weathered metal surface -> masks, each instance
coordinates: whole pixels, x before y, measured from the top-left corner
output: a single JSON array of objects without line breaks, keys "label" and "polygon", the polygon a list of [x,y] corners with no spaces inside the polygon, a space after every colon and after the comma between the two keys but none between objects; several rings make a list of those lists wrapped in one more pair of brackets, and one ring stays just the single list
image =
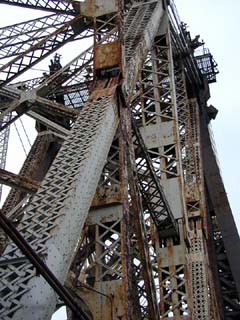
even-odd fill
[{"label": "weathered metal surface", "polygon": [[174,1],[170,0],[168,8],[168,18],[170,22],[171,32],[172,37],[176,50],[177,54],[182,54],[181,59],[187,69],[186,76],[189,81],[193,87],[196,85],[200,87],[203,85],[203,80],[201,76],[197,65],[193,55],[194,51],[191,47],[191,39],[190,35],[186,30],[179,17]]},{"label": "weathered metal surface", "polygon": [[95,68],[97,69],[110,68],[108,67],[118,66],[121,62],[121,56],[120,43],[119,41],[115,41],[110,43],[99,45],[97,45],[95,50]]},{"label": "weathered metal surface", "polygon": [[[11,191],[6,207],[18,206],[21,210],[22,231],[40,254],[49,250],[47,261],[63,280],[76,244],[81,236],[77,261],[73,268],[76,293],[87,301],[96,320],[109,319],[154,319],[154,312],[151,273],[152,272],[162,319],[220,319],[216,301],[223,298],[225,317],[230,318],[239,315],[237,291],[232,275],[237,272],[237,254],[231,246],[233,240],[240,241],[236,234],[229,238],[225,211],[230,212],[218,170],[208,177],[210,193],[208,206],[212,217],[206,216],[200,149],[199,133],[194,104],[186,105],[186,88],[182,71],[185,70],[190,94],[199,94],[203,81],[194,57],[189,36],[179,19],[172,1],[168,1],[167,10],[165,1],[115,1],[91,0],[83,2],[42,0],[36,1],[35,6],[28,0],[0,0],[0,4],[5,3],[57,12],[59,19],[54,15],[16,25],[11,28],[0,28],[2,39],[2,56],[19,55],[3,67],[3,80],[10,81],[62,45],[73,39],[94,36],[94,45],[54,74],[16,85],[17,89],[6,87],[0,88],[2,117],[9,116],[12,109],[19,113],[1,127],[6,128],[22,114],[28,112],[46,127],[54,130],[54,136],[66,141],[54,163],[29,209],[23,211],[25,199],[23,191]],[[130,199],[128,191],[129,174],[126,159],[130,138],[123,131],[122,147],[119,146],[119,134],[112,141],[114,129],[109,123],[102,129],[94,128],[107,104],[116,104],[116,100],[107,101],[107,96],[113,97],[119,83],[120,74],[123,78],[122,87],[126,100],[130,101],[137,125],[144,125],[140,130],[148,150],[150,161],[159,179],[179,229],[179,237],[167,233],[165,239],[157,231],[143,201],[144,216],[140,220],[146,228],[146,236],[135,220],[129,207]],[[51,296],[46,283],[40,280],[18,251],[9,246],[6,252],[8,258],[13,255],[8,266],[4,257],[0,262],[2,293],[10,290],[8,303],[3,297],[5,312],[16,312],[16,318],[32,319],[31,313],[35,308],[36,296],[41,305],[53,310],[55,299],[44,300],[45,291]],[[222,271],[215,279],[225,291],[223,295],[216,295],[211,274],[212,268],[206,268],[214,259],[208,261],[209,245],[216,244],[217,268]],[[78,113],[48,100],[62,98],[68,108],[82,108],[89,97],[87,119],[82,128],[78,117],[76,128],[69,131]],[[151,179],[143,174],[141,164],[136,158],[142,180],[149,186],[149,194],[154,193]],[[101,150],[103,145],[106,159],[108,145],[110,149],[105,166]],[[28,317],[19,316],[22,301]],[[74,225],[79,217],[79,204],[82,210],[79,227]],[[87,182],[73,179],[77,176],[82,177],[84,171]],[[93,200],[94,188],[97,184],[97,176],[101,177]],[[94,208],[86,219],[90,202]],[[29,169],[34,174],[38,160]],[[209,237],[211,223],[213,240],[204,239]],[[49,33],[51,21],[56,33]],[[30,288],[33,281],[41,290]],[[59,29],[62,24],[70,20],[69,25]],[[216,190],[220,190],[223,199],[219,199]],[[135,214],[142,205],[139,197],[139,207],[135,207]],[[136,144],[136,154],[143,153]],[[38,45],[45,50],[46,55],[39,51]],[[83,156],[77,164],[76,154]],[[208,98],[208,90],[206,86],[204,99]],[[96,140],[92,140],[91,132],[95,132]],[[231,230],[236,230],[231,218]],[[55,241],[57,249],[53,248],[51,241]],[[178,69],[180,59],[184,67]],[[220,225],[215,211],[219,211]],[[70,15],[79,15],[72,21]],[[32,40],[31,32],[37,32]],[[192,296],[190,289],[190,279],[192,283]],[[108,122],[115,121],[114,115]],[[89,154],[88,143],[92,146]],[[40,146],[39,152],[46,150]],[[47,316],[39,314],[44,320]],[[85,229],[81,229],[85,220]],[[162,214],[160,205],[157,209]],[[28,277],[33,279],[27,283]]]},{"label": "weathered metal surface", "polygon": [[68,135],[70,130],[65,129],[63,126],[59,125],[56,123],[50,120],[46,117],[40,115],[40,114],[33,111],[28,111],[27,114],[29,116],[45,126],[46,128],[51,129],[60,135],[62,135],[62,138],[65,139]]},{"label": "weathered metal surface", "polygon": [[119,8],[118,5],[119,1],[115,0],[88,0],[81,3],[79,3],[79,10],[81,15],[93,17],[101,16],[106,15],[113,12],[117,12]]},{"label": "weathered metal surface", "polygon": [[143,199],[144,205],[148,210],[157,229],[161,238],[166,238],[176,236],[178,236],[178,227],[168,202],[158,178],[151,160],[150,155],[147,150],[140,132],[136,124],[134,119],[132,119],[133,128],[135,139],[135,147],[139,154],[136,154],[137,162],[136,167],[139,186]]},{"label": "weathered metal surface", "polygon": [[[140,255],[140,258],[142,262],[143,276],[144,281],[148,304],[148,312],[150,319],[155,320],[160,319],[160,315],[157,300],[157,294],[156,287],[153,276],[153,271],[150,256],[149,248],[147,239],[146,224],[145,226],[143,204],[141,200],[140,193],[140,188],[137,184],[136,180],[137,172],[137,168],[136,161],[134,153],[134,147],[133,140],[131,137],[131,112],[129,108],[124,108],[126,109],[122,111],[126,114],[125,119],[127,123],[126,129],[126,133],[129,135],[128,140],[128,148],[129,158],[128,167],[129,185],[131,200],[131,209],[133,213],[133,217]],[[139,133],[135,127],[135,134]]]},{"label": "weathered metal surface", "polygon": [[116,187],[113,186],[106,189],[100,188],[96,191],[94,198],[92,202],[92,207],[104,206],[104,205],[121,203],[121,194],[119,189],[116,185]]},{"label": "weathered metal surface", "polygon": [[120,112],[120,161],[121,183],[121,193],[123,204],[123,211],[122,234],[122,238],[121,245],[123,256],[123,274],[125,278],[123,282],[125,305],[124,304],[125,312],[125,316],[127,320],[134,319],[138,319],[133,306],[137,303],[133,299],[134,284],[133,281],[134,274],[133,273],[133,267],[131,259],[131,238],[132,234],[130,226],[131,224],[131,219],[129,199],[128,188],[128,178],[129,180],[128,171],[128,144],[127,146],[128,140],[127,133],[128,135],[127,124],[128,119],[126,116],[126,110],[124,110],[124,106],[120,100],[119,106]]},{"label": "weathered metal surface", "polygon": [[212,145],[208,125],[208,117],[207,112],[204,108],[201,118],[201,132],[204,175],[207,187],[207,192],[209,199],[209,204],[208,204],[211,215],[212,225],[212,240],[215,246],[215,259],[217,259],[217,264],[219,283],[221,294],[220,298],[222,302],[224,315],[226,318],[239,317],[240,312],[239,307],[240,292],[239,259],[240,242],[238,232],[233,217],[219,169]]},{"label": "weathered metal surface", "polygon": [[175,64],[175,73],[180,83],[176,85],[177,93],[180,98],[178,105],[178,112],[181,118],[178,120],[180,141],[182,156],[182,169],[184,173],[184,193],[188,219],[190,243],[190,251],[189,256],[191,285],[193,305],[193,318],[205,319],[209,319],[210,315],[210,300],[207,292],[211,291],[211,298],[213,297],[212,286],[209,273],[207,268],[208,264],[208,254],[205,249],[206,243],[204,238],[203,229],[206,213],[206,208],[205,197],[203,191],[204,186],[202,164],[202,160],[200,146],[199,107],[196,99],[187,100],[187,93],[185,85],[185,79],[181,65]]},{"label": "weathered metal surface", "polygon": [[[100,207],[90,210],[88,217],[86,221],[86,226],[82,233],[82,239],[72,266],[67,284],[85,301],[92,312],[95,320],[107,319],[116,320],[120,318],[126,319],[126,293],[124,287],[124,283],[129,280],[128,275],[125,275],[123,265],[125,258],[122,249],[123,240],[121,235],[123,227],[123,205],[109,205],[104,207]],[[130,254],[128,257],[128,263],[131,263],[132,258]],[[130,292],[130,299],[133,294],[133,292]],[[137,302],[133,301],[134,305]]]},{"label": "weathered metal surface", "polygon": [[36,181],[22,177],[16,174],[10,172],[3,169],[0,169],[0,183],[7,185],[11,187],[16,188],[28,193],[35,193],[37,190],[39,186],[39,183]]},{"label": "weathered metal surface", "polygon": [[[33,179],[39,182],[43,179],[51,163],[52,159],[55,155],[57,151],[54,147],[54,143],[56,140],[50,132],[44,132],[38,135],[34,142],[26,159],[19,173],[19,176],[29,179]],[[19,223],[22,217],[24,210],[25,205],[30,201],[26,199],[27,193],[22,190],[16,189],[11,189],[6,199],[3,204],[2,209],[2,213],[6,215]],[[0,250],[1,254],[7,243],[7,238],[4,232],[0,231]],[[52,157],[47,155],[48,149],[52,153]],[[49,146],[52,145],[52,147]]]},{"label": "weathered metal surface", "polygon": [[[19,173],[19,176],[36,180],[40,182],[43,178],[46,172],[43,168],[40,172],[41,165],[43,161],[46,156],[47,151],[51,142],[53,142],[51,135],[46,132],[43,134],[39,134],[36,138],[24,163]],[[5,201],[3,205],[2,210],[5,214],[13,209],[17,204],[19,202],[23,199],[24,195],[21,191],[11,190]]]},{"label": "weathered metal surface", "polygon": [[75,290],[77,295],[82,299],[87,302],[89,308],[94,315],[94,319],[114,320],[117,319],[125,319],[124,308],[125,303],[124,298],[124,293],[121,280],[112,280],[106,281],[100,283],[96,285],[94,289],[91,287],[83,283],[79,283],[77,290]]},{"label": "weathered metal surface", "polygon": [[147,52],[151,47],[153,43],[154,37],[156,36],[162,17],[163,19],[164,12],[163,8],[162,1],[153,1],[145,3],[144,2],[136,3],[131,8],[128,13],[125,21],[124,32],[124,59],[123,64],[125,69],[125,73],[123,85],[123,92],[129,97],[128,100],[132,99],[132,94],[140,71],[142,67],[144,58],[147,56]]},{"label": "weathered metal surface", "polygon": [[[85,105],[73,127],[70,134],[64,143],[42,184],[34,198],[21,223],[20,231],[37,252],[46,252],[46,262],[60,282],[64,281],[71,259],[72,254],[76,245],[95,191],[98,180],[118,123],[114,97],[103,97]],[[26,271],[13,286],[24,293],[21,298],[17,299],[14,289],[11,294],[1,300],[2,309],[1,316],[6,317],[13,312],[16,319],[44,319],[50,316],[56,303],[56,298],[49,286],[43,279],[36,277],[33,268],[26,265]],[[11,252],[11,257],[19,253],[15,245],[9,245],[2,259],[6,259]],[[27,290],[22,291],[21,283],[29,278]],[[9,270],[9,274],[15,273],[25,265],[21,265]],[[41,248],[36,240],[41,231],[43,235]],[[11,284],[2,281],[1,286],[1,292]],[[5,269],[1,269],[2,279],[9,276]],[[33,308],[37,311],[32,315]],[[46,209],[52,206],[52,211]],[[15,304],[14,310],[11,301]],[[42,222],[45,216],[45,223]],[[44,233],[44,229],[49,231]]]},{"label": "weathered metal surface", "polygon": [[[42,97],[36,96],[36,100],[33,100],[34,103],[38,105],[37,107],[33,107],[33,109],[35,112],[44,113],[48,114],[47,113],[51,114],[55,117],[60,116],[65,118],[74,119],[77,117],[78,113],[78,111],[73,109],[70,109],[59,103],[57,103],[55,102]],[[31,101],[31,97],[30,100],[28,97],[27,101]]]},{"label": "weathered metal surface", "polygon": [[120,172],[119,151],[120,153],[119,146],[119,128],[116,134],[111,145],[107,160],[102,172],[94,198],[92,202],[92,207],[103,206],[109,204],[118,204],[122,202],[121,198],[120,181]]},{"label": "weathered metal surface", "polygon": [[[86,320],[91,319],[84,314],[81,310],[80,306],[76,302],[73,297],[67,289],[63,286],[49,269],[44,263],[42,259],[41,259],[17,230],[13,224],[9,221],[7,217],[0,212],[0,225],[6,233],[24,254],[33,265],[36,269],[41,275],[55,291],[66,305],[71,308],[72,312],[81,320]],[[18,262],[22,262],[20,259]]]},{"label": "weathered metal surface", "polygon": [[161,184],[168,200],[175,219],[178,219],[179,231],[179,239],[169,237],[165,239],[160,238],[162,233],[153,233],[152,237],[156,247],[156,265],[158,272],[160,313],[163,319],[170,317],[183,318],[191,319],[191,312],[192,306],[190,292],[190,284],[188,274],[188,269],[189,259],[185,241],[186,237],[186,227],[185,222],[186,217],[183,187],[183,180],[181,168],[181,157],[179,136],[178,129],[178,117],[176,96],[173,69],[172,53],[169,35],[164,27],[156,38],[151,51],[148,55],[142,70],[139,88],[139,98],[135,98],[133,102],[133,114],[137,122],[142,125],[141,132],[157,175],[161,180]]},{"label": "weathered metal surface", "polygon": [[[120,134],[119,138],[115,138],[109,153],[108,161],[100,179],[99,188],[105,187],[104,181],[106,181],[106,186],[117,183],[120,175],[121,183],[122,202],[125,193],[125,203],[121,205],[112,204],[99,208],[90,211],[89,215],[86,221],[87,225],[83,233],[84,240],[81,243],[72,268],[73,274],[69,273],[77,293],[83,297],[93,311],[95,319],[109,318],[111,316],[110,311],[110,301],[113,305],[112,318],[117,320],[119,316],[126,320],[133,311],[133,317],[139,319],[153,319],[157,317],[156,300],[154,305],[154,299],[155,291],[154,286],[155,280],[151,279],[151,275],[152,269],[150,257],[148,255],[152,254],[153,247],[148,247],[148,240],[144,231],[144,227],[143,215],[138,217],[138,213],[134,209],[134,216],[129,210],[128,181],[132,180],[131,172],[125,170],[125,175],[121,176],[121,168],[128,169],[123,164],[123,160],[127,160],[127,147],[123,148],[122,142],[120,145],[126,157],[120,157],[121,163],[121,167],[119,167],[119,159],[117,155],[120,151],[118,147],[118,139],[122,139]],[[129,135],[127,132],[127,127],[123,122],[121,129],[125,137],[125,141],[129,140]],[[126,115],[128,110],[122,109],[125,113],[124,121],[130,121]],[[126,237],[129,244],[127,257],[126,254]],[[124,213],[128,218],[128,224],[122,218]],[[126,302],[126,295],[131,303],[130,307]],[[133,209],[133,204],[134,200],[132,197],[130,210]],[[137,221],[135,226],[130,221]],[[127,265],[130,271],[126,274]],[[116,284],[118,289],[113,293]],[[110,290],[108,283],[112,285]],[[137,235],[135,240],[134,232]],[[140,230],[138,225],[141,224]],[[124,186],[122,178],[125,182]],[[108,198],[106,194],[106,202]],[[121,221],[121,229],[119,223]],[[134,274],[136,274],[136,280]]]},{"label": "weathered metal surface", "polygon": [[[94,89],[90,97],[91,101],[92,99],[96,99],[96,100],[102,96],[113,95],[115,92],[117,88],[119,81],[119,77],[117,76],[118,77],[113,77],[110,79],[98,80],[98,83],[97,88],[94,83],[93,88]],[[110,85],[110,87],[107,86]]]}]

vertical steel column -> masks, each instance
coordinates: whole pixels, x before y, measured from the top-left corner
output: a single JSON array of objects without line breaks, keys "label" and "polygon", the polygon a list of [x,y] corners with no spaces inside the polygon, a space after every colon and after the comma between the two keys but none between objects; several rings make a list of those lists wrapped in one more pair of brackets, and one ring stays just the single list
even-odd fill
[{"label": "vertical steel column", "polygon": [[179,224],[180,238],[179,240],[169,238],[165,240],[160,237],[158,262],[160,262],[161,271],[161,281],[160,286],[163,299],[160,298],[160,304],[163,318],[173,316],[179,319],[191,318],[191,311],[192,303],[190,295],[190,290],[188,262],[189,257],[186,245],[187,235],[187,225],[186,212],[183,189],[183,174],[181,164],[181,156],[180,139],[178,129],[178,118],[176,92],[176,87],[174,73],[173,55],[171,41],[171,35],[168,25],[165,38],[165,44],[161,44],[159,49],[162,51],[162,55],[165,62],[164,69],[166,73],[161,85],[160,94],[160,98],[162,101],[162,108],[165,109],[166,116],[172,118],[168,120],[165,119],[161,122],[163,127],[167,122],[170,133],[170,138],[163,140],[161,164],[163,174],[161,174],[162,183],[167,196],[169,200]]},{"label": "vertical steel column", "polygon": [[132,135],[131,110],[128,108],[124,110],[126,115],[126,119],[127,123],[126,132],[128,136],[128,165],[129,185],[131,201],[131,207],[133,214],[133,218],[135,226],[135,230],[138,244],[140,259],[141,257],[142,271],[142,276],[144,281],[146,294],[146,299],[148,303],[148,315],[150,319],[154,320],[160,319],[160,315],[158,306],[157,301],[157,295],[156,288],[153,276],[153,270],[150,257],[150,248],[147,237],[147,233],[146,229],[147,225],[144,216],[144,205],[142,199],[140,195],[140,191],[139,187],[137,183],[137,175],[136,160],[134,152],[134,147]]},{"label": "vertical steel column", "polygon": [[186,110],[185,145],[186,161],[187,162],[186,169],[185,195],[187,208],[191,242],[190,263],[192,289],[193,301],[193,313],[194,319],[200,319],[205,320],[209,319],[210,315],[209,284],[208,267],[208,258],[206,244],[203,233],[204,224],[206,220],[206,207],[204,191],[204,184],[202,168],[202,163],[200,145],[200,132],[199,111],[199,107],[196,100],[188,100],[185,106]]},{"label": "vertical steel column", "polygon": [[[91,296],[92,300],[100,304],[89,303],[96,319],[102,319],[103,315],[102,310],[106,310],[104,317],[110,317],[109,308],[109,297],[111,297],[112,305],[112,319],[152,319],[156,317],[153,297],[156,292],[152,291],[150,280],[146,275],[150,275],[150,262],[146,263],[143,253],[146,254],[139,244],[147,246],[142,234],[134,230],[134,225],[133,221],[138,219],[133,213],[129,199],[128,188],[129,181],[127,159],[127,150],[129,146],[129,131],[126,127],[129,117],[124,109],[120,106],[121,123],[120,130],[120,148],[119,153],[120,167],[116,170],[116,163],[111,152],[116,146],[116,139],[112,145],[106,166],[100,179],[96,194],[92,203],[99,208],[90,211],[88,221],[96,221],[96,226],[87,223],[87,231],[88,237],[92,239],[89,244],[81,246],[79,252],[90,250],[91,254],[95,258],[90,262],[90,254],[87,258],[81,257],[81,266],[84,260],[90,265],[86,268],[82,267],[80,277],[90,271],[95,275],[92,277],[94,289],[99,291],[91,294],[86,292],[89,288],[82,295],[86,301],[91,301],[86,298]],[[117,33],[110,39],[102,45],[97,42],[101,39],[101,24],[99,25],[101,18],[95,17],[95,24],[95,78],[101,79],[108,78],[109,84],[113,75],[118,70],[115,62],[119,62],[117,55]],[[156,6],[156,2],[149,5],[141,4],[132,11],[138,14],[140,19],[136,21],[137,25],[136,31],[137,40],[129,34],[130,42],[134,39],[134,43],[130,43],[133,47],[139,45],[143,30],[149,21],[146,17],[150,18]],[[116,193],[114,198],[111,188],[117,175],[121,178],[121,198]],[[138,55],[138,64],[132,66],[135,73],[139,67],[142,56]],[[129,57],[134,59],[134,49]],[[134,86],[134,81],[126,85]],[[94,212],[99,212],[98,218]],[[129,73],[128,67],[125,73]],[[108,188],[109,194],[105,193]],[[114,24],[111,20],[110,26]],[[90,237],[89,232],[93,235]]]},{"label": "vertical steel column", "polygon": [[190,253],[190,275],[192,288],[193,306],[193,315],[194,319],[208,319],[211,311],[213,319],[219,319],[219,312],[217,306],[216,294],[214,286],[212,273],[209,267],[207,242],[204,236],[204,229],[208,232],[206,217],[207,214],[204,190],[204,182],[202,168],[202,162],[200,146],[200,132],[199,107],[196,99],[188,100],[185,81],[184,70],[180,61],[175,63],[175,71],[178,112],[178,125],[181,145],[182,165],[182,169],[184,176],[184,188],[186,205],[188,217],[191,248]]},{"label": "vertical steel column", "polygon": [[140,130],[147,147],[155,169],[158,175],[175,218],[178,222],[179,228],[180,238],[165,234],[164,237],[156,231],[152,233],[154,237],[153,241],[157,252],[156,265],[158,272],[160,296],[160,312],[163,319],[173,316],[179,319],[191,318],[191,307],[190,288],[188,268],[188,250],[186,246],[186,242],[187,238],[186,233],[187,224],[183,186],[183,180],[181,163],[180,142],[178,130],[178,119],[172,53],[170,38],[170,32],[163,23],[154,43],[151,53],[147,58],[142,70],[139,92],[140,98],[133,102],[134,116],[138,124],[142,123]]},{"label": "vertical steel column", "polygon": [[220,319],[238,319],[240,314],[239,299],[240,292],[239,287],[240,282],[238,269],[239,263],[239,253],[240,244],[238,232],[232,214],[220,172],[213,146],[210,129],[208,125],[211,118],[208,113],[208,109],[203,101],[200,124],[201,132],[201,142],[206,192],[208,203],[208,231],[209,235],[208,242],[209,247],[211,246],[212,252],[210,252],[210,261],[214,261],[215,265],[212,269],[215,271],[214,278],[214,283],[218,296],[218,304],[220,304],[219,310],[221,314]]},{"label": "vertical steel column", "polygon": [[131,221],[128,188],[128,178],[129,180],[128,171],[128,133],[127,124],[128,118],[128,114],[127,112],[120,103],[120,154],[121,176],[121,189],[123,205],[123,212],[122,235],[122,241],[123,263],[123,273],[124,281],[123,281],[125,292],[126,316],[126,320],[135,319],[132,299],[133,297],[133,270],[131,248],[131,239],[132,235],[130,231]]}]

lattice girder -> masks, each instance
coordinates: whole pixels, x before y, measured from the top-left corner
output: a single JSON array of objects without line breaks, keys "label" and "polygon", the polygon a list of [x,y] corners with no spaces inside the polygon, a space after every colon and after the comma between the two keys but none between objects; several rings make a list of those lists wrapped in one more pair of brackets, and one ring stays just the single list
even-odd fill
[{"label": "lattice girder", "polygon": [[61,0],[11,0],[1,0],[0,3],[28,8],[37,10],[41,10],[59,13],[67,13],[71,15],[75,15],[76,11],[75,12],[74,5],[75,1]]},{"label": "lattice girder", "polygon": [[[54,136],[64,142],[41,186],[31,201],[24,194],[12,190],[3,208],[4,212],[17,220],[20,232],[63,284],[68,275],[67,285],[89,305],[95,320],[131,319],[153,319],[148,310],[159,307],[161,319],[186,319],[219,320],[213,277],[208,254],[210,250],[208,244],[215,241],[217,262],[225,315],[229,320],[239,316],[238,278],[236,253],[239,241],[231,252],[231,242],[224,225],[224,215],[217,202],[211,217],[207,217],[204,182],[202,169],[199,110],[198,102],[206,100],[205,84],[193,54],[192,41],[188,37],[185,26],[180,22],[173,1],[153,0],[148,1],[88,0],[82,2],[69,0],[0,0],[0,3],[50,12],[48,16],[0,29],[0,58],[5,64],[0,69],[3,80],[0,84],[1,114],[1,137],[8,136],[9,126],[24,113],[37,120],[37,127],[53,131]],[[10,242],[0,261],[0,315],[4,320],[15,319],[46,319],[51,317],[57,302],[53,289],[41,278],[14,244]],[[90,37],[94,40],[94,45],[80,54],[64,67],[52,74],[14,84],[13,80],[59,48],[72,41]],[[132,137],[119,129],[118,118],[129,105],[143,140],[135,144],[136,158],[132,162],[127,159]],[[218,228],[213,230],[213,240],[208,240],[208,225],[210,219],[218,221]],[[69,266],[78,246],[78,255],[69,273]],[[210,188],[210,202],[217,196],[214,188]],[[208,187],[215,184],[206,172]],[[133,211],[133,193],[139,202]],[[31,169],[31,165],[22,173],[28,175]],[[188,100],[188,94],[192,97],[196,94],[197,99]],[[140,227],[136,232],[136,216]],[[218,174],[214,179],[221,185]]]},{"label": "lattice girder", "polygon": [[[181,319],[191,319],[191,314],[192,306],[190,294],[190,284],[188,276],[188,269],[189,259],[184,240],[185,236],[185,231],[181,219],[186,216],[183,189],[183,180],[181,168],[181,152],[179,135],[177,131],[178,125],[178,119],[175,83],[170,36],[168,29],[160,29],[159,34],[155,39],[152,49],[147,58],[143,67],[141,77],[136,86],[136,93],[133,102],[133,113],[136,123],[142,126],[140,130],[149,153],[153,167],[159,178],[167,199],[173,212],[174,218],[178,220],[179,233],[180,238],[167,239],[161,238],[161,232],[157,235],[153,233],[152,240],[156,247],[157,256],[152,258],[158,271],[155,276],[159,279],[159,294],[160,313],[163,318],[175,317]],[[165,281],[167,269],[169,273],[169,278]],[[170,287],[163,289],[165,285]]]},{"label": "lattice girder", "polygon": [[8,83],[14,79],[34,65],[39,62],[44,58],[61,47],[68,42],[74,39],[76,35],[76,28],[73,28],[77,25],[80,29],[77,33],[81,33],[81,26],[84,31],[85,25],[81,25],[82,16],[78,16],[66,22],[59,28],[58,28],[26,49],[20,54],[4,64],[0,69],[1,75],[1,87]]},{"label": "lattice girder", "polygon": [[8,58],[22,53],[29,48],[54,31],[66,22],[71,20],[71,16],[62,14],[56,14],[47,16],[6,27],[0,28],[0,42],[1,46],[0,55],[0,59]]},{"label": "lattice girder", "polygon": [[[37,252],[46,255],[46,263],[56,275],[60,281],[64,282],[71,258],[93,197],[108,150],[116,130],[117,123],[116,104],[114,96],[106,96],[89,102],[85,106],[58,154],[33,200],[22,221],[19,230],[25,238]],[[56,303],[54,292],[45,281],[35,276],[34,268],[25,263],[18,266],[9,266],[9,272],[5,268],[1,270],[2,278],[1,292],[9,291],[8,295],[4,294],[4,298],[1,302],[1,308],[2,317],[8,318],[14,311],[18,310],[14,316],[18,319],[33,319],[32,309],[37,307],[36,316],[44,318],[49,317],[53,311]],[[18,257],[22,256],[14,244],[10,244],[7,248],[2,259],[9,257]],[[42,288],[42,294],[39,295],[39,288]],[[18,281],[14,280],[17,275]],[[82,190],[86,191],[84,196]],[[14,279],[12,284],[10,278]],[[18,277],[21,271],[22,276]],[[18,292],[16,296],[16,287]]]}]

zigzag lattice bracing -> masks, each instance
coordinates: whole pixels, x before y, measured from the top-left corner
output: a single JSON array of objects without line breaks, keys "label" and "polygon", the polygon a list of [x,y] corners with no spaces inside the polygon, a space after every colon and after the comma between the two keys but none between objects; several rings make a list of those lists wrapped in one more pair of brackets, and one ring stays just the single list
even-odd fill
[{"label": "zigzag lattice bracing", "polygon": [[[36,120],[37,137],[18,175],[12,173],[12,188],[1,210],[0,223],[11,221],[12,230],[1,230],[0,285],[0,317],[4,320],[48,320],[60,305],[66,304],[68,320],[76,320],[76,309],[81,311],[80,320],[169,320],[218,320],[239,319],[239,277],[237,268],[240,264],[237,254],[240,244],[209,136],[208,123],[217,115],[214,106],[207,107],[209,84],[216,79],[216,64],[209,52],[196,57],[194,51],[203,45],[197,37],[192,39],[185,25],[181,22],[173,1],[63,0],[0,0],[9,7],[18,6],[23,13],[25,8],[46,11],[41,17],[0,28],[0,58],[3,63],[0,70],[1,163],[2,169],[5,164],[10,127],[24,114]],[[25,74],[40,63],[49,63],[45,58],[59,50],[65,50],[67,46],[77,55],[62,67],[61,51],[52,57],[48,72],[36,74],[35,79],[28,79]],[[25,190],[17,178],[23,178],[31,183],[36,182],[34,191]],[[28,243],[44,264],[37,259],[31,264],[28,260],[34,252],[29,249],[23,254],[21,250]],[[45,275],[52,271],[52,277],[59,280],[58,289]],[[236,246],[231,247],[231,238]],[[220,200],[217,191],[222,195]]]}]

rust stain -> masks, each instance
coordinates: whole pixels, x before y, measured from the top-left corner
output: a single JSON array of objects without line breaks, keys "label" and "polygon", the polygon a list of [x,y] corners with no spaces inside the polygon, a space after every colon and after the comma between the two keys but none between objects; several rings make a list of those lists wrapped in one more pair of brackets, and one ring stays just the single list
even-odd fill
[{"label": "rust stain", "polygon": [[91,89],[91,94],[89,98],[89,101],[91,101],[101,97],[108,96],[112,96],[115,94],[119,81],[119,77],[117,76],[113,78],[112,78],[110,82],[109,81],[108,79],[99,80],[94,83]]},{"label": "rust stain", "polygon": [[185,194],[186,202],[189,202],[196,201],[200,199],[199,189],[197,184],[187,184],[189,185],[185,185]]},{"label": "rust stain", "polygon": [[100,0],[89,0],[78,4],[80,5],[79,6],[79,8],[80,14],[85,16],[92,17],[102,16],[102,15],[118,11],[118,1]]},{"label": "rust stain", "polygon": [[120,43],[118,40],[113,42],[105,44],[98,45],[96,46],[95,63],[95,68],[97,69],[101,69],[110,67],[121,64],[121,56]]},{"label": "rust stain", "polygon": [[4,169],[0,169],[0,182],[11,187],[17,188],[29,193],[35,193],[40,185],[39,182],[32,179],[28,177],[29,178],[19,176],[19,175],[13,173],[5,170]]},{"label": "rust stain", "polygon": [[94,207],[103,206],[109,204],[121,203],[121,195],[120,191],[110,195],[105,194],[103,195],[99,195],[99,193],[96,193],[92,202],[92,205],[90,206]]}]

